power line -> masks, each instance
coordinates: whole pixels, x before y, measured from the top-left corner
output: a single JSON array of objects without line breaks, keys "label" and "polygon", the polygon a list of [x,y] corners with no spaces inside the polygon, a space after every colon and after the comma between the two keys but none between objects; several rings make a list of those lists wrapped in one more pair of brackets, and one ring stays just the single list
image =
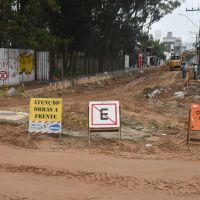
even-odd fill
[{"label": "power line", "polygon": [[[190,9],[187,8],[188,4],[187,0],[186,1],[186,11],[188,12],[192,12],[192,22],[193,20],[194,15],[195,11],[196,13],[200,11],[199,2],[199,0],[198,1],[196,5],[195,3],[195,7],[198,7],[194,9],[194,1],[192,0],[192,8]],[[198,27],[199,31],[199,32],[196,36],[196,50],[198,57],[197,55],[198,59],[198,71],[200,71],[200,50],[199,52],[198,47],[200,44],[200,30]],[[199,12],[197,17],[198,19],[199,17]]]},{"label": "power line", "polygon": [[[196,12],[200,11],[199,2],[199,0],[198,0],[197,5],[195,2],[195,5],[194,5],[194,1],[192,0],[192,8],[188,9],[188,3],[186,0],[186,11],[189,12],[193,12],[198,11]],[[198,8],[194,8],[194,6],[195,6],[196,7]]]},{"label": "power line", "polygon": [[200,11],[200,8],[195,9],[191,8],[193,9],[188,9],[186,8],[187,13],[188,12],[193,11]]}]

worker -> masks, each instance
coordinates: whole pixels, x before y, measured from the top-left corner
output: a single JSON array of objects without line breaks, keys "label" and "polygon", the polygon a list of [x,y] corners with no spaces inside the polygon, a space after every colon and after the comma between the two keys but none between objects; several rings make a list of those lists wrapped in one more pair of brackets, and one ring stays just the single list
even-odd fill
[{"label": "worker", "polygon": [[183,61],[181,63],[181,68],[183,76],[183,79],[187,78],[186,77],[186,63],[187,62]]},{"label": "worker", "polygon": [[196,63],[193,64],[194,80],[197,80],[198,72],[198,67]]}]

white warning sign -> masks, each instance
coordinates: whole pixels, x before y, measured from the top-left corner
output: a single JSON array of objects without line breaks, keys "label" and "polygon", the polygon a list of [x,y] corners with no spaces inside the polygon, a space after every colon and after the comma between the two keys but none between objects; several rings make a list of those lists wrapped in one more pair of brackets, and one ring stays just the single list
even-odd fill
[{"label": "white warning sign", "polygon": [[99,101],[95,102],[89,102],[89,128],[119,128],[120,126],[120,120],[119,105],[119,101]]}]

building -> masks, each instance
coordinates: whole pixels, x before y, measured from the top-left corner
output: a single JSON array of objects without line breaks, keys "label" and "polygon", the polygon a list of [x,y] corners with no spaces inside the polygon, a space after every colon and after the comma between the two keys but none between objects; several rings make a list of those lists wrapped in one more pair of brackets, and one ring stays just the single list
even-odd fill
[{"label": "building", "polygon": [[163,42],[164,50],[169,53],[173,52],[180,53],[182,49],[182,40],[181,38],[173,37],[173,36],[172,32],[168,32],[166,37],[163,37]]},{"label": "building", "polygon": [[183,45],[184,45],[186,50],[189,50],[197,48],[196,47],[194,42],[189,42],[191,41],[188,42],[184,42]]}]

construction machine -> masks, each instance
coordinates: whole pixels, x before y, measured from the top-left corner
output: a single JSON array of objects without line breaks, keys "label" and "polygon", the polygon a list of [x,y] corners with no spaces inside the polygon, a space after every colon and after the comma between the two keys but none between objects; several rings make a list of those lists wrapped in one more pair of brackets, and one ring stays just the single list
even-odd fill
[{"label": "construction machine", "polygon": [[188,62],[194,58],[196,54],[196,51],[192,49],[193,50],[188,50],[184,51],[178,55],[179,54],[172,53],[171,55],[171,59],[167,61],[167,66],[169,66],[171,72],[172,71],[177,70],[175,69],[181,70],[181,62],[184,61]]},{"label": "construction machine", "polygon": [[174,71],[176,69],[181,70],[181,63],[182,59],[181,56],[174,53],[171,54],[171,59],[167,61],[167,65],[169,66],[170,70],[170,71]]}]

